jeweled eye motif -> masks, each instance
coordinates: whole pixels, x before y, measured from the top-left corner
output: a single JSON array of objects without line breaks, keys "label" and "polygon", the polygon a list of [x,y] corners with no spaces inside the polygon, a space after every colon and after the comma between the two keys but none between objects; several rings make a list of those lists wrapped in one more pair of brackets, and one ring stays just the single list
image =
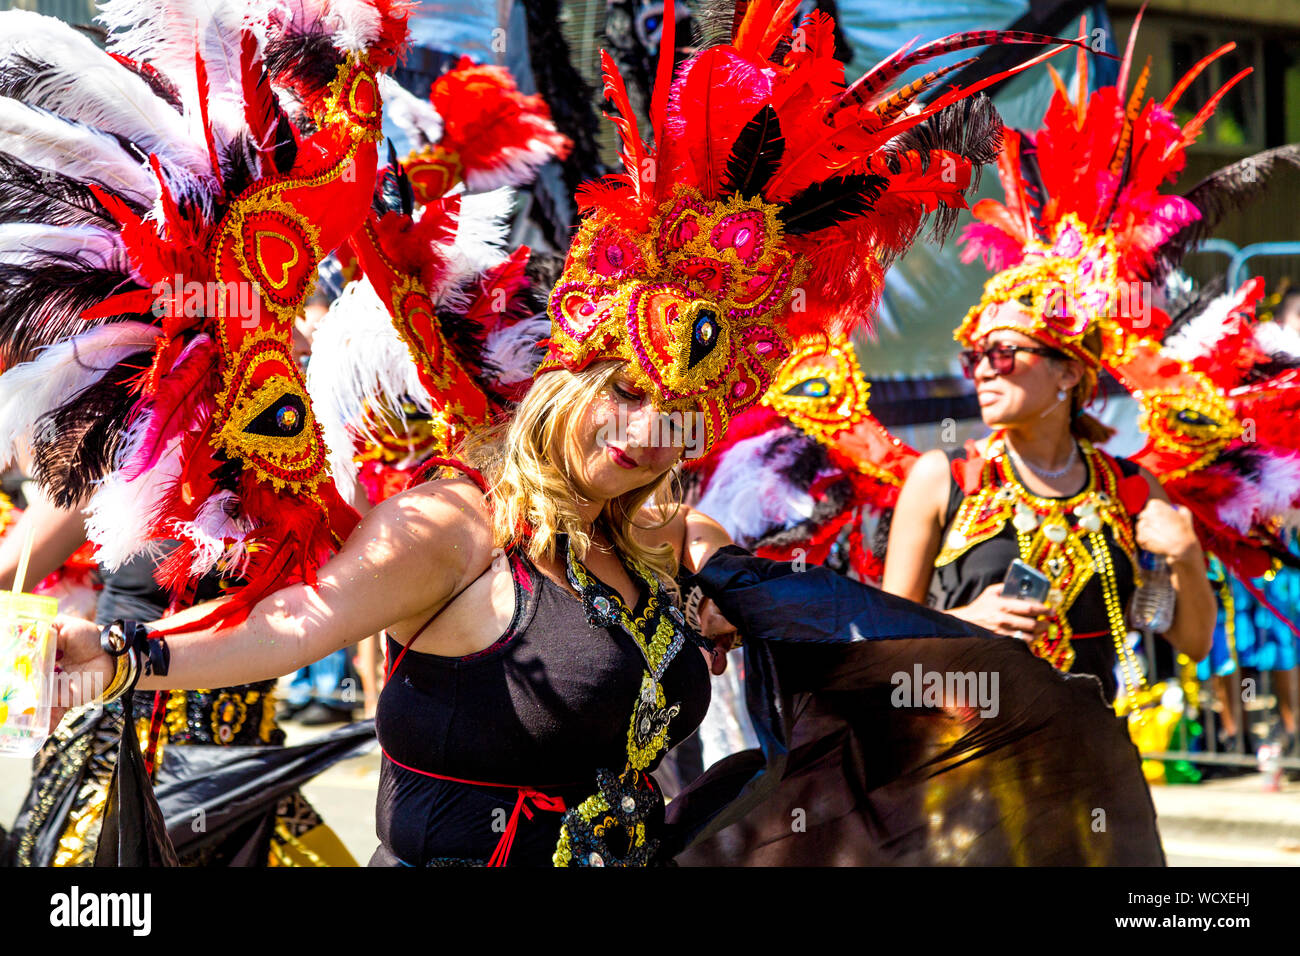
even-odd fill
[{"label": "jeweled eye motif", "polygon": [[1219,424],[1209,417],[1199,412],[1189,409],[1184,409],[1177,412],[1175,417],[1179,423],[1191,426],[1211,426]]},{"label": "jeweled eye motif", "polygon": [[291,438],[301,433],[306,423],[306,409],[303,400],[298,396],[291,393],[285,393],[253,419],[245,428],[247,433],[276,438]]},{"label": "jeweled eye motif", "polygon": [[689,361],[689,367],[694,367],[712,351],[718,338],[719,328],[719,319],[715,312],[707,308],[699,311],[693,324],[691,346]]},{"label": "jeweled eye motif", "polygon": [[784,394],[797,398],[823,398],[830,394],[831,388],[830,382],[825,377],[813,377],[800,382],[788,389]]}]

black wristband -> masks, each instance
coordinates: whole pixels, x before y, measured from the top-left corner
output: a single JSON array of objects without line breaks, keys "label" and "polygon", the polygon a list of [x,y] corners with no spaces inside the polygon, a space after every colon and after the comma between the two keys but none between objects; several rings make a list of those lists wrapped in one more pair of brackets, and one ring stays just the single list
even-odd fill
[{"label": "black wristband", "polygon": [[148,676],[164,676],[168,674],[170,659],[169,649],[163,637],[154,635],[153,631],[144,624],[134,621],[125,621],[122,628],[131,645],[139,654],[143,667],[143,675]]}]

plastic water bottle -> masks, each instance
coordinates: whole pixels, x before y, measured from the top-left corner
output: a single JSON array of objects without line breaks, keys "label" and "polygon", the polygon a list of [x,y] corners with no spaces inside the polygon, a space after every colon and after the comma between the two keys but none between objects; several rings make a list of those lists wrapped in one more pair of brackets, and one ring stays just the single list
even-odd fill
[{"label": "plastic water bottle", "polygon": [[1130,627],[1155,633],[1164,633],[1172,625],[1176,600],[1168,565],[1164,558],[1144,550],[1138,550],[1138,560],[1142,583],[1133,594],[1128,614]]},{"label": "plastic water bottle", "polygon": [[1275,743],[1264,743],[1258,750],[1257,758],[1260,772],[1263,776],[1263,790],[1267,792],[1277,792],[1281,790],[1282,769],[1280,763],[1282,752],[1281,744]]}]

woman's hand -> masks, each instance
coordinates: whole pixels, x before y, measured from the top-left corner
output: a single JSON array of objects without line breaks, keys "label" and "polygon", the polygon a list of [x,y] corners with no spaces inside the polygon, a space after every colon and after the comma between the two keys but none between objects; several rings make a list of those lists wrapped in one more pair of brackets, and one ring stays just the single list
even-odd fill
[{"label": "woman's hand", "polygon": [[948,610],[949,614],[999,634],[1027,641],[1046,630],[1048,623],[1045,617],[1051,613],[1051,608],[1043,603],[1001,595],[1002,583],[996,583],[988,587],[969,605]]},{"label": "woman's hand", "polygon": [[113,658],[102,650],[100,642],[101,629],[91,621],[61,614],[53,623],[57,650],[56,679],[50,726],[51,732],[57,726],[68,709],[86,704],[99,697],[108,687],[115,673],[116,664]]},{"label": "woman's hand", "polygon": [[1182,563],[1199,554],[1199,544],[1195,532],[1191,512],[1159,498],[1151,498],[1138,516],[1135,528],[1137,542],[1142,548],[1153,554],[1164,556],[1176,563]]},{"label": "woman's hand", "polygon": [[701,635],[715,642],[713,652],[704,651],[705,655],[709,662],[711,674],[720,675],[725,672],[727,665],[727,654],[734,644],[738,634],[737,630],[721,613],[711,599],[705,598],[699,605],[698,614]]}]

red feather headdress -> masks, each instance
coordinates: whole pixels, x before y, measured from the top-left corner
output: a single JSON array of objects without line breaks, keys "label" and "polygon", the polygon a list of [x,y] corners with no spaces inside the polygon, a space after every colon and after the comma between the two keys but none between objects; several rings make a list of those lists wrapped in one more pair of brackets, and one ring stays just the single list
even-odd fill
[{"label": "red feather headdress", "polygon": [[0,62],[7,123],[0,126],[0,176],[19,184],[0,193],[0,243],[3,270],[0,345],[17,364],[0,377],[0,440],[32,443],[37,477],[64,506],[90,499],[88,530],[100,560],[111,567],[168,539],[181,542],[159,570],[159,580],[180,597],[204,574],[221,574],[240,587],[217,611],[192,626],[237,622],[266,592],[310,577],[358,519],[328,479],[325,444],[291,346],[294,317],[313,287],[319,260],[359,227],[371,202],[381,118],[376,70],[391,63],[405,36],[405,4],[388,0],[304,0],[289,7],[272,3],[111,0],[100,9],[110,33],[107,54],[61,22],[18,12],[0,13]]},{"label": "red feather headdress", "polygon": [[[384,83],[386,105],[420,149],[381,172],[375,208],[348,242],[344,256],[354,255],[363,275],[341,295],[317,334],[309,378],[314,398],[332,414],[340,448],[355,449],[355,463],[335,455],[335,476],[347,476],[358,463],[372,503],[397,490],[429,457],[445,457],[463,435],[496,419],[531,376],[547,328],[525,308],[527,249],[504,253],[511,193],[499,186],[521,186],[532,180],[543,162],[566,155],[570,141],[555,130],[543,100],[521,95],[504,68],[478,66],[465,59],[433,84],[432,109],[391,81]],[[533,356],[525,374],[518,373],[501,353],[508,344]]]},{"label": "red feather headdress", "polygon": [[[603,57],[606,96],[616,108],[624,171],[580,188],[576,200],[586,216],[569,251],[565,272],[550,296],[551,350],[541,370],[577,369],[610,357],[627,362],[637,384],[656,397],[663,411],[700,412],[708,445],[719,440],[731,417],[760,399],[799,336],[866,322],[877,301],[886,265],[909,246],[929,217],[941,234],[964,205],[974,166],[993,157],[1000,125],[988,105],[972,108],[960,102],[1006,74],[942,94],[924,108],[916,100],[953,67],[936,71],[897,91],[888,88],[904,71],[941,53],[1000,42],[1052,42],[1052,38],[1024,34],[984,32],[956,35],[888,58],[855,83],[845,86],[842,63],[834,59],[833,20],[817,11],[792,31],[797,0],[758,0],[738,6],[730,43],[705,49],[673,73],[674,17],[669,3],[650,113],[654,145],[643,143],[622,80],[608,56]],[[964,128],[961,138],[935,134],[943,123]]]}]

